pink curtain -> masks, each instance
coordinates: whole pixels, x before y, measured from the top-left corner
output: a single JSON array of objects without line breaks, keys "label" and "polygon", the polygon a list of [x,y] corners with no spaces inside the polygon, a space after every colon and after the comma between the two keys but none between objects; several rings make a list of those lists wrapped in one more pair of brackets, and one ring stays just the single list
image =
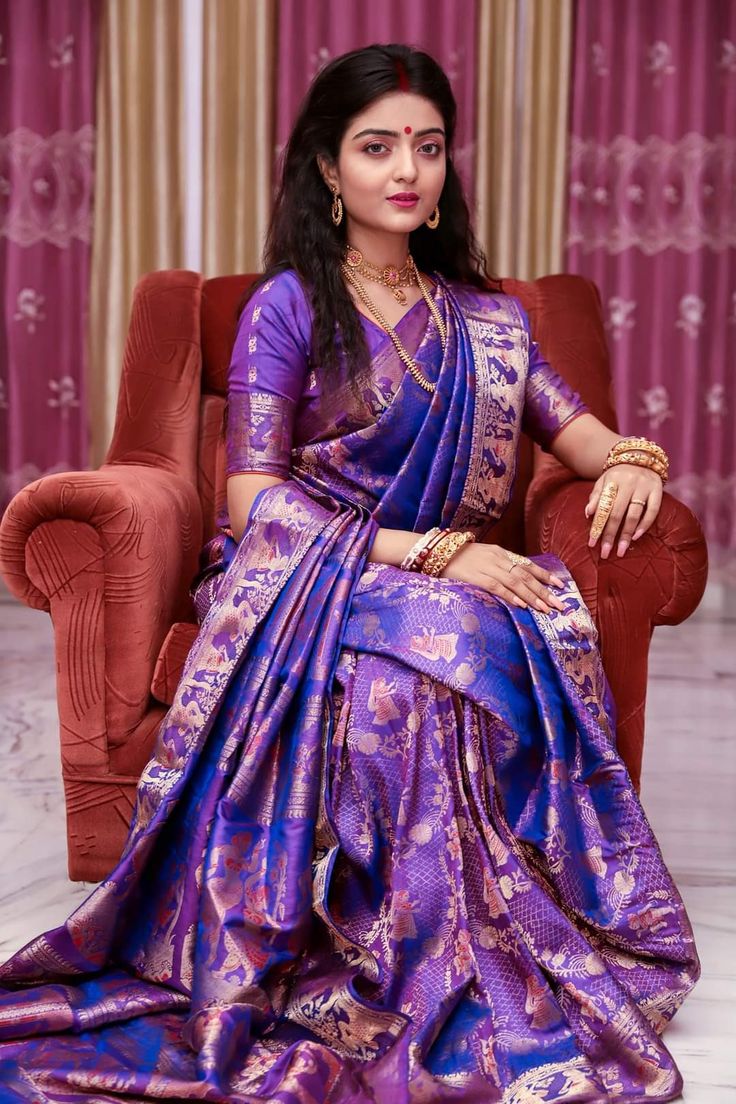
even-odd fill
[{"label": "pink curtain", "polygon": [[90,258],[95,86],[100,0],[0,0],[0,510],[22,485],[46,472],[86,466],[88,441],[85,381],[85,332]]},{"label": "pink curtain", "polygon": [[623,432],[645,434],[659,440],[671,455],[672,492],[689,504],[705,525],[713,563],[736,568],[736,231],[736,4],[715,0],[670,0],[666,3],[643,3],[639,0],[578,0],[574,54],[566,268],[593,278],[601,290],[614,372],[616,398]]},{"label": "pink curtain", "polygon": [[279,0],[276,123],[277,153],[283,149],[302,98],[311,79],[324,64],[341,53],[375,43],[404,43],[424,49],[435,57],[449,75],[458,104],[458,129],[455,142],[454,162],[463,180],[470,202],[473,176],[475,123],[476,119],[475,94],[477,7],[475,0],[380,0]]}]

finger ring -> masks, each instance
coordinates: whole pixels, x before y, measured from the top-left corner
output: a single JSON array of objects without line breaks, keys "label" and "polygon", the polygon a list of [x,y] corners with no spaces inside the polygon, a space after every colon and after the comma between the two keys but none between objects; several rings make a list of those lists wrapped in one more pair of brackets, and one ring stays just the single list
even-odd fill
[{"label": "finger ring", "polygon": [[596,511],[590,531],[590,538],[597,540],[605,527],[609,515],[611,511],[610,508],[605,511]]},{"label": "finger ring", "polygon": [[516,565],[523,565],[525,566],[532,564],[531,558],[508,551],[507,556],[512,561],[508,569],[510,573]]},{"label": "finger ring", "polygon": [[647,503],[646,500],[641,500],[636,498],[632,498],[630,501],[631,504],[637,504],[646,507]]},{"label": "finger ring", "polygon": [[592,524],[590,534],[591,539],[597,539],[602,533],[609,515],[612,511],[613,505],[618,492],[618,485],[613,482],[607,484],[601,493]]},{"label": "finger ring", "polygon": [[609,481],[604,487],[601,493],[599,501],[599,505],[604,499],[613,503],[618,493],[618,484],[614,481]]}]

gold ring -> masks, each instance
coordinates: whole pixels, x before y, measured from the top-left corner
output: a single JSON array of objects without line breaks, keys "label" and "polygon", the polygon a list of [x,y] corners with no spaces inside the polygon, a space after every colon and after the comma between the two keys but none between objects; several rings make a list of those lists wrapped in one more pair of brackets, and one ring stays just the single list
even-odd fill
[{"label": "gold ring", "polygon": [[634,498],[630,499],[630,504],[637,504],[646,507],[647,503],[646,500],[642,500]]},{"label": "gold ring", "polygon": [[531,565],[532,562],[530,558],[513,552],[507,552],[507,556],[511,561],[508,571],[511,572],[515,566],[520,565],[525,565],[523,566]]},{"label": "gold ring", "polygon": [[612,480],[606,483],[601,492],[599,501],[605,498],[610,498],[612,503],[618,492],[618,484]]}]

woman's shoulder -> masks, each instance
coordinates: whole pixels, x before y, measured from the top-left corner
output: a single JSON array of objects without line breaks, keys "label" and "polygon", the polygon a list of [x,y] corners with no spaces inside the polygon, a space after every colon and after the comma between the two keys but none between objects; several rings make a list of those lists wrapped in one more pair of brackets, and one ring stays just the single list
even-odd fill
[{"label": "woman's shoulder", "polygon": [[463,310],[475,316],[480,316],[495,323],[526,327],[526,315],[518,298],[493,287],[478,287],[467,282],[444,279]]},{"label": "woman's shoulder", "polygon": [[267,304],[282,307],[301,308],[308,307],[308,300],[302,283],[296,271],[292,268],[284,268],[271,275],[261,277],[258,284],[248,300],[247,307],[252,303],[262,307]]},{"label": "woman's shoulder", "polygon": [[312,314],[310,305],[302,283],[296,271],[288,267],[261,280],[246,302],[239,321],[240,328],[256,328],[261,332],[270,328],[281,330],[293,337],[308,343],[312,324]]}]

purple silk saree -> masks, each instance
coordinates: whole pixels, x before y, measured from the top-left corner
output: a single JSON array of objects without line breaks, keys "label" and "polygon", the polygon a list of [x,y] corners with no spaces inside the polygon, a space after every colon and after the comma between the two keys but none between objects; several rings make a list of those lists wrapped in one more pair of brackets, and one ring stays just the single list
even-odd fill
[{"label": "purple silk saree", "polygon": [[398,324],[403,341],[438,388],[432,397],[416,386],[381,330],[365,321],[372,362],[354,395],[346,382],[323,394],[309,357],[311,316],[295,276],[285,272],[259,289],[244,312],[233,357],[228,423],[228,471],[271,471],[287,481],[259,493],[239,546],[224,529],[206,550],[195,597],[203,623],[140,787],[122,861],[62,926],[35,938],[0,969],[0,1100],[34,1102],[197,1100],[291,1104],[662,1101],[678,1097],[682,1081],[660,1034],[698,978],[699,964],[688,919],[614,742],[614,716],[589,615],[570,576],[553,556],[540,559],[565,579],[565,613],[519,610],[477,588],[366,562],[377,525],[422,531],[435,524],[481,529],[502,514],[510,496],[521,428],[545,445],[584,406],[540,357],[517,300],[437,281],[434,295],[450,334],[444,358],[433,321],[422,300]]}]

